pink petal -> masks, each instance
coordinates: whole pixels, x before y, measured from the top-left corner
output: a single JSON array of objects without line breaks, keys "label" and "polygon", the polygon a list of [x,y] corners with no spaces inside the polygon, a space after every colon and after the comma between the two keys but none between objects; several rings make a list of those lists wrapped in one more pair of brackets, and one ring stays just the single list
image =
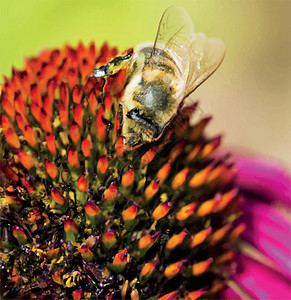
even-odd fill
[{"label": "pink petal", "polygon": [[244,218],[244,222],[247,223],[248,229],[243,234],[243,238],[253,245],[265,255],[271,259],[275,264],[279,266],[284,273],[291,278],[291,265],[290,261],[291,253],[291,222],[280,212],[275,208],[267,204],[257,202],[255,198],[247,198],[243,208],[245,212]]},{"label": "pink petal", "polygon": [[[234,280],[244,289],[251,295],[257,299],[261,299],[268,300],[266,299],[276,300],[291,299],[291,288],[290,286],[291,282],[283,279],[280,275],[275,273],[274,271],[263,265],[245,256],[241,255],[241,260],[243,267],[243,272],[235,275]],[[231,294],[231,292],[227,291],[226,296]],[[226,299],[232,299],[230,298],[223,298]]]},{"label": "pink petal", "polygon": [[287,171],[278,164],[269,160],[260,158],[253,158],[237,157],[233,160],[235,160],[238,171],[237,184],[244,190],[248,191],[252,193],[263,195],[268,199],[273,201],[280,202],[290,207],[291,205],[291,178]]}]

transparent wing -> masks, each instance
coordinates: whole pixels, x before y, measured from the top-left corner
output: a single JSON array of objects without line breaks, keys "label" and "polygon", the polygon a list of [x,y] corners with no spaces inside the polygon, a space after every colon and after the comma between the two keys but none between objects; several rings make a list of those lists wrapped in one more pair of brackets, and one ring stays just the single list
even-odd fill
[{"label": "transparent wing", "polygon": [[187,79],[184,99],[187,97],[202,83],[218,68],[222,61],[224,57],[225,53],[225,45],[220,39],[216,38],[208,38],[202,33],[198,33],[193,35],[193,39],[191,43],[190,50],[190,60],[189,71]]},{"label": "transparent wing", "polygon": [[152,55],[162,55],[163,50],[168,53],[173,51],[179,60],[184,64],[183,70],[188,69],[189,59],[189,52],[191,41],[193,38],[194,31],[192,22],[190,17],[182,7],[174,5],[168,8],[163,14],[159,24],[158,30],[152,51]]}]

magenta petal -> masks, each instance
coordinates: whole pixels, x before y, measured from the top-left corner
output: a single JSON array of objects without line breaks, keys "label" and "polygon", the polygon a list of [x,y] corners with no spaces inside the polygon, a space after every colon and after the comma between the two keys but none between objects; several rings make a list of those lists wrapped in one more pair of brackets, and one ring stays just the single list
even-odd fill
[{"label": "magenta petal", "polygon": [[245,290],[259,299],[276,299],[280,300],[285,299],[291,299],[291,282],[287,280],[283,280],[280,276],[276,276],[275,272],[267,267],[245,256],[241,255],[242,265],[243,263],[244,268],[242,273],[235,275],[234,280],[240,284]]},{"label": "magenta petal", "polygon": [[244,218],[248,225],[248,230],[244,231],[243,238],[245,239],[273,261],[278,266],[279,266],[284,273],[291,278],[291,266],[290,262],[291,252],[291,222],[280,212],[275,208],[267,204],[257,202],[255,198],[247,198],[243,208],[245,212]]},{"label": "magenta petal", "polygon": [[226,300],[239,300],[243,299],[231,288],[230,287],[226,288],[221,294],[221,297],[219,298]]},{"label": "magenta petal", "polygon": [[238,174],[237,181],[238,185],[244,190],[257,194],[263,195],[270,200],[283,203],[286,205],[291,206],[291,180],[290,176],[287,171],[278,164],[265,159],[255,158],[236,157],[235,159],[238,170]]}]

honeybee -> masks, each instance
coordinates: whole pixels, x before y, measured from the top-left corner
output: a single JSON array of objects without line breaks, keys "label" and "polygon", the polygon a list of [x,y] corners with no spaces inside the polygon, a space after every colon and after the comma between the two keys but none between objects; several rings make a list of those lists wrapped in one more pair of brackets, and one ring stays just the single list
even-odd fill
[{"label": "honeybee", "polygon": [[169,125],[188,96],[217,69],[224,57],[225,51],[225,44],[218,38],[208,38],[202,33],[194,33],[192,22],[189,16],[183,8],[178,6],[171,6],[163,14],[159,24],[157,34],[154,42],[148,42],[137,45],[133,53],[116,57],[106,65],[94,70],[91,76],[98,77],[112,75],[122,68],[127,67],[126,87],[121,101],[122,121],[122,134],[124,138],[124,145],[125,149],[133,148],[158,139]]}]

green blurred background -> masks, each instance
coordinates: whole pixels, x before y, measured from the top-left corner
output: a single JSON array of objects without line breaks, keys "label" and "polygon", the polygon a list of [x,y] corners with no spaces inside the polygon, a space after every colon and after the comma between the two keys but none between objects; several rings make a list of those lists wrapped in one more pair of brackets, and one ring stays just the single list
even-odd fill
[{"label": "green blurred background", "polygon": [[208,129],[209,134],[225,133],[224,142],[225,147],[248,149],[249,153],[262,154],[275,158],[291,166],[291,5],[291,1],[214,1],[200,0],[196,1],[148,0],[109,0],[105,1],[54,0],[0,0],[0,73],[10,76],[12,65],[21,68],[23,64],[23,57],[37,55],[40,50],[47,47],[60,47],[66,42],[76,45],[80,39],[86,43],[93,40],[99,45],[106,41],[122,50],[133,46],[141,42],[154,39],[160,17],[165,9],[174,3],[184,7],[192,19],[196,30],[204,32],[209,36],[219,37],[225,41],[227,48],[225,60],[219,70],[194,93],[192,99],[200,99],[200,107],[203,115],[215,115]]}]

